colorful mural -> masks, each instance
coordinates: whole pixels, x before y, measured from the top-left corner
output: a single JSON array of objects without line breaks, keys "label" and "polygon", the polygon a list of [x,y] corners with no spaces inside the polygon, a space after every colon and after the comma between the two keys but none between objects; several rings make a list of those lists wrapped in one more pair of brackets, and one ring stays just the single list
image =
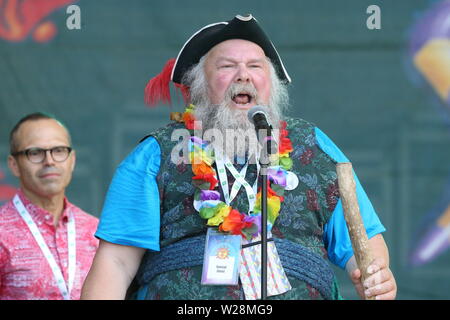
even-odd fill
[{"label": "colorful mural", "polygon": [[44,43],[53,39],[57,32],[57,28],[53,22],[48,18],[53,12],[76,1],[72,0],[0,0],[0,38],[12,42],[18,42],[23,41],[31,37],[35,42]]},{"label": "colorful mural", "polygon": [[[416,69],[425,79],[436,95],[440,98],[443,108],[447,114],[450,113],[450,1],[447,0],[436,3],[428,10],[423,14],[412,29],[410,43],[410,53],[414,65]],[[419,266],[430,262],[446,251],[450,246],[450,176],[449,178],[449,185],[444,191],[441,199],[437,205],[427,215],[425,219],[426,223],[422,228],[425,228],[424,236],[419,239],[411,253],[410,263],[415,266]]]}]

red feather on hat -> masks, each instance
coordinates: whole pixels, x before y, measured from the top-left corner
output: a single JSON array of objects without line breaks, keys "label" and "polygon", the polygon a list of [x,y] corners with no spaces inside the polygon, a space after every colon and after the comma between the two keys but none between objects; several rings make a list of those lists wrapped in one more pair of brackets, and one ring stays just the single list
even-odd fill
[{"label": "red feather on hat", "polygon": [[[145,103],[152,107],[156,106],[160,102],[172,105],[171,104],[170,86],[172,70],[173,70],[176,60],[173,58],[167,61],[162,71],[156,76],[149,80],[145,88],[144,95]],[[181,93],[185,102],[188,103],[189,99],[189,88],[183,84],[174,83],[175,86]]]}]

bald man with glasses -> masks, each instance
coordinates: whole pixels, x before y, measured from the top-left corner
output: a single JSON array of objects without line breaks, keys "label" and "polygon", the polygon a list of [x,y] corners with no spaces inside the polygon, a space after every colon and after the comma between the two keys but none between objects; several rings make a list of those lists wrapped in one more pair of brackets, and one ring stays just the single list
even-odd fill
[{"label": "bald man with glasses", "polygon": [[91,265],[98,243],[94,235],[98,222],[97,218],[88,214],[68,201],[65,195],[65,189],[70,183],[76,160],[75,152],[72,148],[70,134],[61,122],[49,115],[41,113],[34,113],[24,117],[15,125],[10,134],[10,154],[8,158],[8,165],[13,174],[19,179],[20,187],[12,200],[0,208],[0,300],[9,299],[19,300],[38,299],[59,300],[79,299],[82,284]]}]

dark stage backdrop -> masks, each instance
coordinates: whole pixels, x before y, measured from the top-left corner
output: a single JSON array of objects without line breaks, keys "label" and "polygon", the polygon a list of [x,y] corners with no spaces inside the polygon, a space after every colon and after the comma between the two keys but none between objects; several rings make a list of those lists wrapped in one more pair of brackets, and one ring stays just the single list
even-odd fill
[{"label": "dark stage backdrop", "polygon": [[[77,165],[68,193],[69,200],[95,216],[99,216],[107,189],[116,167],[144,135],[168,122],[169,111],[183,111],[180,99],[172,108],[161,106],[151,109],[143,104],[143,89],[148,79],[160,71],[167,59],[176,56],[180,48],[193,32],[209,23],[228,20],[237,14],[252,13],[263,26],[276,46],[293,81],[290,87],[291,105],[289,115],[304,118],[316,124],[335,141],[348,156],[387,230],[384,235],[390,250],[392,268],[398,283],[398,299],[450,299],[450,251],[444,248],[441,254],[420,266],[413,266],[410,256],[435,220],[444,215],[450,201],[450,156],[449,107],[413,62],[413,54],[409,48],[413,27],[438,1],[418,0],[386,1],[370,0],[212,1],[139,0],[127,1],[112,0],[80,1],[43,0],[20,1],[0,0],[0,159],[0,202],[11,196],[9,186],[17,186],[17,182],[7,168],[8,134],[15,122],[25,114],[37,111],[50,112],[62,120],[70,129],[77,154]],[[373,3],[381,9],[381,29],[369,29],[366,23],[371,14],[365,11]],[[345,272],[336,268],[345,298],[354,299],[356,295]],[[65,11],[73,3],[80,9],[81,29],[69,29],[67,25],[75,11]],[[440,238],[445,245],[450,239],[445,227]]]}]

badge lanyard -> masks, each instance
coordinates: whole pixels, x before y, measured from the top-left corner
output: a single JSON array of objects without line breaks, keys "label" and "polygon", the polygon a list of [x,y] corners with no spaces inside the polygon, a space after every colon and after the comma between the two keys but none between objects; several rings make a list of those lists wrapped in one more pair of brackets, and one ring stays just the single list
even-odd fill
[{"label": "badge lanyard", "polygon": [[69,218],[67,226],[68,236],[68,288],[67,286],[62,273],[47,245],[43,237],[34,221],[20,199],[18,195],[16,195],[13,200],[15,206],[21,216],[27,225],[38,244],[50,266],[60,291],[65,300],[70,300],[70,292],[73,286],[76,263],[76,242],[75,223],[72,212],[69,213]]},{"label": "badge lanyard", "polygon": [[[249,212],[252,212],[255,204],[256,198],[258,177],[259,173],[259,165],[257,162],[257,174],[253,188],[245,179],[245,177],[248,166],[248,161],[239,173],[228,159],[227,157],[224,162],[222,158],[216,160],[218,175],[222,188],[225,200],[228,206],[233,201],[242,185],[245,188],[249,204]],[[225,167],[228,169],[235,179],[235,181],[231,189],[231,194],[229,194],[229,187],[228,180]]]}]

